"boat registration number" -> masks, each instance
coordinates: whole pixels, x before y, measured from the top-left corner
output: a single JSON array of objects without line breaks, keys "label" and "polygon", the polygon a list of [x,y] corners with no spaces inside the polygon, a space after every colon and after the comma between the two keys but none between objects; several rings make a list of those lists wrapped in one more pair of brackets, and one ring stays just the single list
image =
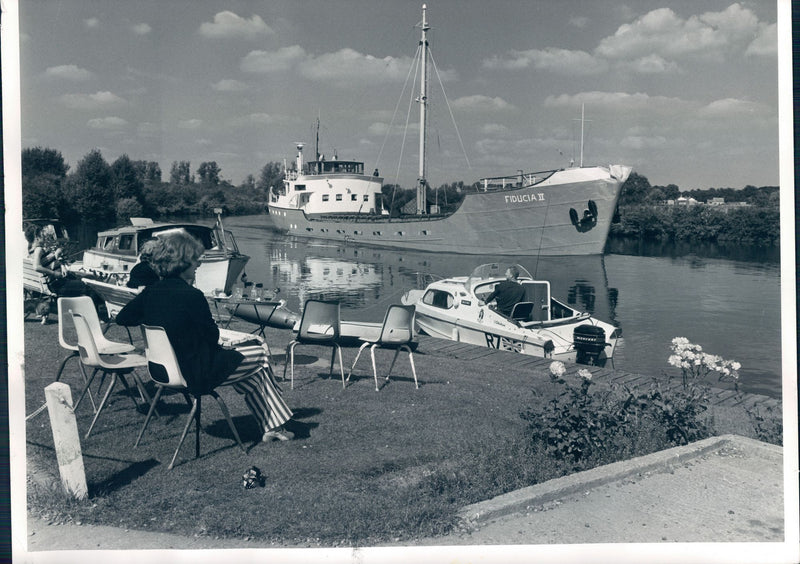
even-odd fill
[{"label": "boat registration number", "polygon": [[523,342],[521,341],[487,333],[485,333],[485,336],[487,347],[496,349],[522,353],[523,349]]}]

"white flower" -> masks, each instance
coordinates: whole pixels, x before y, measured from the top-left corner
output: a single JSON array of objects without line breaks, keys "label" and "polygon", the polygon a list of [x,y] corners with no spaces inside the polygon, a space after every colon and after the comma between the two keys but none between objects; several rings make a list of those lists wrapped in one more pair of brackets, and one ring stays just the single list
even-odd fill
[{"label": "white flower", "polygon": [[733,361],[731,364],[731,368],[736,371],[737,371],[741,368],[741,364],[739,362]]},{"label": "white flower", "polygon": [[551,363],[549,368],[551,373],[555,376],[558,377],[562,376],[566,371],[565,365],[560,361],[555,361]]},{"label": "white flower", "polygon": [[591,372],[587,369],[581,369],[578,371],[578,375],[583,378],[587,380],[591,380],[592,376]]}]

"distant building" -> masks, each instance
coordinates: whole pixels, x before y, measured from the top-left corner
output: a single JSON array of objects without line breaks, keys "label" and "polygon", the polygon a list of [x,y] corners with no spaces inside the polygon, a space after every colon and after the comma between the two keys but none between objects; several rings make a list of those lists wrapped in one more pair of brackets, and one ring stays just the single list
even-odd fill
[{"label": "distant building", "polygon": [[707,201],[707,205],[714,206],[720,206],[725,204],[725,199],[721,197],[714,197]]},{"label": "distant building", "polygon": [[697,205],[699,202],[692,197],[687,197],[681,196],[675,201],[675,205],[682,206],[690,206]]}]

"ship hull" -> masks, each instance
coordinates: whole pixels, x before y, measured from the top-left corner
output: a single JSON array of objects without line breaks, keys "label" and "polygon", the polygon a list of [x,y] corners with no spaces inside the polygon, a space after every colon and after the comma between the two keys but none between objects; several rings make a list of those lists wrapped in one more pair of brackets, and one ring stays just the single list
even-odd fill
[{"label": "ship hull", "polygon": [[[308,216],[301,210],[270,204],[270,215],[275,229],[299,237],[333,240],[350,243],[448,253],[467,254],[546,256],[551,255],[602,255],[622,184],[627,177],[628,168],[614,176],[606,167],[560,170],[540,183],[520,188],[473,193],[467,195],[459,208],[449,216],[417,216],[409,218],[389,218],[377,216],[347,217]],[[579,221],[590,208],[593,212],[591,220],[583,223]]]}]

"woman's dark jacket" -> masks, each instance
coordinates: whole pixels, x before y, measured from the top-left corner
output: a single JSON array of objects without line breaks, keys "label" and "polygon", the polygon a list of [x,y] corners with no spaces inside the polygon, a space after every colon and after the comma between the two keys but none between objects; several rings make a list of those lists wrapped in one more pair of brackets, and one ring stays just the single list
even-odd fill
[{"label": "woman's dark jacket", "polygon": [[218,343],[219,330],[211,315],[208,303],[202,292],[177,276],[158,281],[146,287],[118,313],[116,320],[118,324],[126,326],[148,325],[163,327],[174,350],[183,375],[192,392],[205,393],[220,384],[235,370],[244,357],[236,351],[222,348]]}]

